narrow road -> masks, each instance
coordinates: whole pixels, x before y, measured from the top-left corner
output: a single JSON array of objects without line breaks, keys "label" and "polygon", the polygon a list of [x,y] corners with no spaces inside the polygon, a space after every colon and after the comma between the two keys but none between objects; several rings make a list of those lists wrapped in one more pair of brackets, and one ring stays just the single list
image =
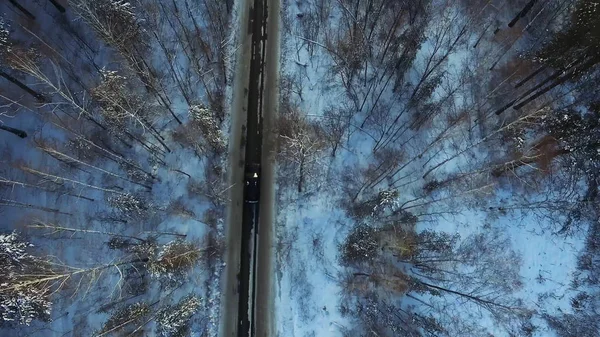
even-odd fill
[{"label": "narrow road", "polygon": [[[239,0],[238,7],[241,46],[238,50],[236,72],[234,82],[229,152],[229,181],[232,187],[229,191],[230,202],[227,214],[227,267],[223,289],[221,337],[233,337],[274,336],[272,326],[271,276],[272,272],[271,257],[272,251],[274,178],[273,157],[275,140],[272,132],[278,103],[277,71],[279,47],[279,0]],[[251,164],[261,164],[261,197],[259,203],[245,203],[244,170]],[[267,37],[274,37],[267,47]],[[267,25],[268,18],[274,22]]]},{"label": "narrow road", "polygon": [[257,255],[255,309],[255,319],[256,325],[255,336],[260,337],[276,336],[274,319],[274,277],[275,271],[272,259],[273,253],[273,240],[275,221],[275,195],[274,191],[275,183],[275,159],[277,134],[274,129],[276,117],[278,113],[279,95],[280,22],[280,0],[267,0],[268,12],[267,38],[264,72],[264,84],[262,118],[263,132],[262,167],[260,211]]}]

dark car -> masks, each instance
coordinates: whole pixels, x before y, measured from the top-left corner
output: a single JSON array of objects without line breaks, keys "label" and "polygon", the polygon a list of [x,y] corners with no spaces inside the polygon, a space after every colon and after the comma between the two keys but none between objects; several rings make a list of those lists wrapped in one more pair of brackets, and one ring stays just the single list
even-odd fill
[{"label": "dark car", "polygon": [[246,166],[245,177],[245,201],[249,203],[258,203],[260,196],[260,164],[253,163]]}]

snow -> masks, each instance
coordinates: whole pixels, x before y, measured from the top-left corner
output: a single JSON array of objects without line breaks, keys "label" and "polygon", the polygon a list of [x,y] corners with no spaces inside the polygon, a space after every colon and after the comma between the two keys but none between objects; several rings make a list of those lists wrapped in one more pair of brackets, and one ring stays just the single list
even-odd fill
[{"label": "snow", "polygon": [[[44,256],[69,266],[88,268],[120,261],[132,256],[108,247],[109,233],[146,238],[155,237],[161,246],[181,239],[203,249],[211,235],[216,245],[223,245],[224,231],[219,202],[190,187],[211,184],[218,188],[220,176],[207,174],[214,164],[222,164],[223,158],[217,157],[207,161],[208,154],[200,157],[191,149],[183,147],[171,138],[171,132],[176,126],[170,113],[163,110],[146,121],[160,132],[171,151],[160,158],[151,155],[138,143],[116,155],[99,156],[90,144],[79,141],[80,146],[65,144],[78,133],[85,137],[92,136],[82,109],[76,112],[72,120],[66,117],[74,131],[72,133],[49,122],[53,112],[72,111],[68,98],[86,108],[91,96],[82,87],[95,88],[101,78],[100,69],[112,79],[119,81],[128,79],[115,50],[106,46],[69,8],[63,16],[47,1],[22,2],[36,17],[36,23],[30,27],[10,3],[3,3],[0,8],[3,15],[0,30],[0,47],[7,37],[4,28],[8,28],[11,37],[31,43],[45,41],[57,51],[55,67],[46,62],[41,62],[39,71],[48,74],[48,79],[69,95],[48,94],[53,104],[40,105],[24,92],[2,79],[0,98],[3,110],[0,123],[27,131],[28,138],[21,140],[4,131],[0,131],[0,145],[6,165],[0,169],[0,177],[37,185],[41,180],[17,169],[16,163],[92,186],[102,186],[114,193],[89,188],[81,184],[65,181],[61,188],[68,188],[71,195],[53,193],[15,184],[2,189],[2,198],[59,210],[71,215],[22,208],[1,206],[3,220],[0,226],[2,232],[16,230],[33,243],[32,254]],[[106,322],[113,307],[99,308],[112,302],[126,304],[130,300],[127,289],[119,286],[121,269],[109,268],[94,277],[83,280],[77,293],[71,285],[53,296],[52,321],[48,323],[31,322],[31,327],[1,328],[0,335],[8,336],[27,334],[31,336],[89,336]],[[219,250],[213,250],[210,257],[201,252],[199,263],[195,264],[175,289],[165,289],[159,281],[151,280],[147,294],[132,298],[156,304],[149,309],[154,312],[164,305],[178,302],[192,293],[202,300],[191,320],[190,328],[193,334],[205,333],[216,337],[220,312],[220,281],[224,267]],[[67,168],[40,150],[38,141],[43,139],[44,144],[98,167],[105,171],[83,166],[79,169]],[[131,166],[117,164],[118,156],[123,156],[156,178],[142,183],[151,185],[152,191],[131,182],[106,173],[112,173],[138,181],[129,173],[142,174]],[[178,91],[167,84],[173,109],[186,124],[189,106]],[[203,107],[204,124],[224,143],[221,134],[228,126],[206,119],[211,111]],[[82,230],[90,232],[59,232],[29,227],[35,221]],[[136,3],[118,0],[110,2],[126,15],[134,14]],[[44,84],[30,76],[17,77],[35,90],[46,92]],[[146,326],[142,335],[155,335],[158,327],[152,320]],[[149,61],[161,68],[166,66],[161,53],[153,53],[155,58]],[[196,20],[207,30],[205,12],[196,9]],[[120,87],[129,94],[143,93],[144,88]],[[45,178],[40,186],[50,189],[59,188],[52,182]],[[148,129],[144,139],[160,147]],[[206,107],[204,94],[198,94],[197,106]],[[215,223],[204,223],[209,212],[216,216]],[[176,57],[182,70],[188,68],[182,57]],[[132,122],[126,118],[137,117],[136,113],[121,117],[125,124]],[[223,40],[223,51],[235,48]],[[161,105],[149,100],[148,104],[153,110]],[[74,33],[65,28],[65,23],[74,27]],[[167,246],[156,253],[162,254],[169,250]],[[111,104],[122,97],[110,97]],[[75,72],[82,85],[73,80]],[[232,27],[222,27],[226,35]],[[211,77],[209,86],[218,81]],[[72,34],[78,34],[82,41],[77,40]],[[226,92],[224,100],[230,100]]]},{"label": "snow", "polygon": [[[208,173],[214,163],[196,154],[204,149],[185,148],[176,143],[170,133],[176,126],[168,112],[151,120],[172,151],[156,158],[137,143],[123,154],[156,177],[150,194],[143,187],[87,167],[80,169],[67,168],[41,151],[40,138],[50,147],[63,145],[73,134],[41,118],[75,103],[74,131],[88,136],[89,129],[82,126],[90,96],[83,88],[94,88],[101,76],[92,71],[91,61],[113,79],[125,79],[112,61],[118,52],[101,43],[84,23],[68,12],[67,21],[90,45],[89,49],[55,26],[62,26],[61,16],[47,3],[30,2],[26,7],[37,16],[36,38],[21,27],[22,19],[9,21],[0,17],[0,48],[7,43],[10,33],[22,40],[61,46],[54,65],[44,64],[39,69],[57,89],[69,88],[68,94],[52,93],[48,96],[57,103],[38,107],[28,95],[2,80],[2,105],[10,99],[26,103],[5,105],[0,122],[26,131],[30,138],[18,141],[12,133],[0,132],[3,159],[15,165],[0,168],[1,177],[35,185],[41,181],[18,170],[18,165],[70,178],[58,187],[69,188],[70,195],[32,189],[15,184],[4,190],[1,197],[59,210],[69,214],[2,206],[2,230],[17,230],[33,243],[32,251],[81,269],[118,261],[123,254],[105,245],[110,236],[98,232],[147,237],[155,234],[163,250],[158,251],[159,259],[179,237],[202,247],[212,234],[217,242],[224,243],[223,219],[208,225],[204,218],[219,202],[204,194],[197,186],[215,185]],[[345,197],[344,171],[365,169],[377,158],[371,153],[380,134],[371,134],[372,128],[359,126],[367,112],[378,102],[376,116],[393,119],[385,113],[403,108],[406,103],[388,87],[379,98],[369,94],[353,123],[352,130],[333,159],[326,150],[318,153],[317,166],[301,195],[284,175],[278,177],[275,317],[279,336],[345,336],[355,323],[339,309],[345,295],[340,285],[345,269],[340,263],[340,246],[353,227],[362,222],[349,217],[340,203]],[[451,202],[452,195],[442,192],[423,197],[421,175],[462,148],[465,152],[433,172],[429,179],[473,170],[471,163],[498,156],[479,147],[469,148],[473,137],[483,137],[487,134],[460,127],[449,129],[450,136],[431,149],[423,149],[448,123],[441,117],[435,117],[426,133],[406,129],[404,149],[408,158],[422,152],[426,155],[405,168],[406,177],[397,192],[378,186],[384,207],[406,206],[422,215],[416,231],[431,229],[459,235],[463,238],[492,229],[505,230],[522,259],[520,274],[524,286],[517,294],[527,305],[545,313],[570,312],[571,281],[576,265],[576,256],[583,246],[583,238],[558,236],[532,214],[515,213],[492,216],[478,208],[480,199],[490,199],[498,205],[515,192],[493,183],[494,195],[487,188],[472,193],[473,186],[457,186],[458,193],[465,193],[461,202]],[[335,62],[326,50],[325,26],[310,39],[303,37],[307,28],[296,14],[308,14],[315,1],[285,1],[281,83],[291,84],[286,93],[310,121],[321,121],[327,109],[339,106],[353,110],[352,102],[341,82],[339,73],[330,72]],[[225,266],[221,260],[209,261],[204,261],[193,267],[184,281],[171,288],[152,280],[146,300],[162,308],[158,322],[154,320],[147,325],[144,335],[166,334],[179,330],[190,316],[193,335],[206,331],[215,337],[220,317],[220,279]],[[86,336],[104,326],[110,310],[99,310],[96,304],[122,300],[124,290],[118,287],[120,273],[112,268],[97,278],[83,281],[80,294],[55,295],[51,322],[46,325],[23,318],[31,327],[0,330],[3,337],[27,332],[30,336]],[[527,35],[513,44],[493,39],[489,30],[475,51],[472,47],[479,34],[469,36],[463,45],[446,58],[442,83],[433,90],[431,102],[441,99],[455,85],[462,71],[472,72],[467,63],[475,55],[483,59],[480,69],[489,68],[508,47],[508,51],[494,67],[498,69],[532,42]],[[174,113],[186,123],[193,121],[210,135],[208,142],[213,147],[226,149],[224,137],[230,118],[222,115],[223,123],[217,123],[200,85],[195,88],[198,101],[190,104],[166,75]],[[225,55],[227,83],[231,83],[239,40],[236,27],[227,27],[218,50]],[[111,160],[93,157],[93,147],[83,143],[77,158],[130,178],[126,168]],[[405,80],[414,83],[419,79],[434,42],[429,38],[423,43]],[[29,226],[33,220],[87,231],[91,233],[48,233]],[[139,22],[129,1],[116,0],[107,2],[133,22]],[[171,61],[180,77],[191,64],[180,49]],[[160,68],[169,66],[154,39],[148,42],[156,51],[148,62]],[[327,14],[328,24],[335,28],[342,15],[339,1],[331,1],[335,9]],[[485,315],[480,316],[480,326],[501,337],[506,334]],[[472,99],[469,94],[459,93],[451,103],[457,111]],[[511,19],[510,9],[494,9],[496,19],[504,22]],[[45,87],[30,74],[18,78],[36,89]],[[415,300],[390,296],[390,301],[401,301],[402,306],[419,305]],[[224,112],[231,101],[231,85],[225,87]],[[20,15],[10,4],[3,4],[7,17]],[[165,18],[160,17],[161,32],[172,31]],[[353,95],[361,98],[370,88],[361,85]],[[0,234],[0,247],[6,251],[6,239],[11,236]],[[207,29],[206,14],[198,17],[202,29]],[[549,336],[552,332],[542,327],[535,336]],[[551,30],[562,21],[560,17],[546,27]],[[174,275],[158,268],[155,276]],[[45,178],[42,187],[58,188]],[[407,113],[398,125],[412,122]],[[109,193],[88,186],[110,187]],[[376,74],[371,66],[364,76],[371,77]],[[543,327],[545,323],[536,317],[533,322]],[[73,67],[59,74],[55,68]],[[168,312],[181,304],[182,312]],[[76,72],[83,84],[72,80]],[[22,257],[24,253],[18,249],[10,251]],[[135,113],[118,119],[138,118]],[[124,225],[109,219],[128,220]],[[411,92],[409,85],[398,90]],[[153,108],[161,107],[157,102],[150,102]],[[428,26],[428,37],[435,30]]]},{"label": "snow", "polygon": [[[30,325],[34,319],[44,319],[50,316],[51,310],[51,304],[48,300],[48,292],[41,287],[31,287],[10,289],[0,296],[1,301],[0,310],[0,315],[3,322],[15,322],[22,325]],[[25,251],[34,246],[18,237],[17,233],[13,232],[11,234],[5,235],[0,235],[0,264],[4,273],[0,278],[0,286],[5,287],[18,279],[18,275],[22,275],[37,264],[36,258]]]},{"label": "snow", "polygon": [[[321,166],[304,193],[298,194],[288,177],[278,177],[278,204],[276,257],[277,262],[275,314],[278,334],[288,336],[345,336],[344,332],[353,327],[352,318],[343,316],[339,309],[340,303],[345,294],[341,291],[339,276],[344,269],[339,262],[339,246],[357,221],[348,217],[338,202],[343,199],[344,183],[340,177],[347,169],[367,167],[374,159],[372,152],[375,141],[365,130],[359,128],[360,120],[376,100],[371,96],[353,122],[347,144],[335,158],[327,157],[327,150],[319,160]],[[475,186],[457,186],[457,193],[464,198],[453,201],[453,196],[443,193],[422,197],[422,176],[425,171],[464,149],[464,154],[450,160],[429,176],[427,182],[449,174],[470,172],[478,168],[469,165],[495,158],[501,154],[487,152],[483,145],[471,147],[474,137],[492,136],[458,126],[448,130],[449,138],[436,144],[437,153],[427,148],[426,156],[415,161],[404,169],[407,174],[395,204],[409,207],[416,214],[438,214],[434,216],[421,215],[416,231],[431,229],[459,235],[463,238],[494,229],[500,230],[510,237],[512,248],[521,255],[520,275],[523,285],[516,295],[526,306],[544,313],[570,312],[571,280],[576,267],[576,259],[583,246],[583,237],[562,237],[548,229],[549,224],[531,214],[513,213],[491,216],[486,211],[484,199],[491,205],[500,204],[513,193],[520,193],[488,179],[484,188],[471,191]],[[285,28],[282,35],[282,93],[290,95],[290,101],[312,121],[319,121],[328,107],[352,106],[338,75],[331,72],[332,58],[323,45],[330,37],[321,32],[307,39],[302,24],[317,6],[317,1],[284,1],[282,15]],[[431,99],[438,100],[455,85],[461,73],[479,71],[467,63],[473,56],[479,63],[475,67],[487,71],[493,65],[497,70],[521,51],[541,43],[525,34],[513,44],[493,38],[490,28],[474,50],[473,46],[480,35],[476,32],[466,38],[465,43],[449,55],[443,67],[445,74],[442,83],[434,92]],[[409,139],[405,147],[408,159],[417,154],[443,130],[448,121],[436,117],[427,132],[413,134],[409,130],[404,139]],[[427,39],[418,52],[416,61],[407,76],[408,81],[416,82],[423,70],[424,60],[432,50],[432,41]],[[461,315],[479,317],[480,326],[496,336],[507,336],[507,332],[486,314],[462,311]],[[456,111],[479,99],[474,93],[457,91],[451,103]],[[382,94],[379,104],[391,110],[403,107],[389,88]],[[327,24],[321,26],[335,27],[341,15],[340,2],[333,1]],[[508,22],[513,14],[510,8],[492,9],[497,22]],[[540,327],[533,335],[537,337],[553,335],[539,316],[535,316],[532,322]],[[402,298],[402,306],[419,305],[414,299]],[[545,27],[555,29],[560,22],[559,17]],[[478,89],[485,90],[486,83],[472,83]],[[297,83],[288,88],[286,80],[295,79]],[[367,86],[357,85],[358,90],[366,91]],[[503,126],[505,116],[501,116],[498,125]],[[493,106],[487,100],[482,109]],[[468,118],[477,121],[478,116],[474,114]],[[459,15],[456,22],[465,22]]]},{"label": "snow", "polygon": [[285,332],[291,336],[332,336],[343,336],[341,329],[348,321],[338,312],[339,298],[341,291],[337,278],[340,270],[338,263],[338,246],[346,235],[344,225],[341,221],[346,220],[341,210],[336,207],[336,197],[332,195],[313,197],[302,197],[297,199],[292,196],[285,195],[280,199],[281,205],[277,222],[278,242],[276,248],[279,257],[276,275],[277,295],[275,307],[277,330],[280,334]]}]

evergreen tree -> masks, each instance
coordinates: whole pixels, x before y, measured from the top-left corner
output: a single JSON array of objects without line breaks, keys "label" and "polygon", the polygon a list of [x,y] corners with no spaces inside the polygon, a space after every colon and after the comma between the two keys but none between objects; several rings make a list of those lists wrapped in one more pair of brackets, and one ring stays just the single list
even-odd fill
[{"label": "evergreen tree", "polygon": [[345,242],[340,246],[341,256],[340,258],[342,263],[347,264],[359,263],[372,260],[378,252],[378,244],[376,238],[376,229],[373,228],[365,224],[357,225],[346,238]]}]

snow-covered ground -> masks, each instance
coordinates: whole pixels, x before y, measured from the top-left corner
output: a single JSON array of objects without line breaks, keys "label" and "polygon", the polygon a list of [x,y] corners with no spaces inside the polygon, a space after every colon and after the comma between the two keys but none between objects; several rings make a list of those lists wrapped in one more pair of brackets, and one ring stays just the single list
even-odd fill
[{"label": "snow-covered ground", "polygon": [[[346,336],[353,324],[352,319],[340,311],[341,299],[347,296],[340,287],[340,278],[344,269],[339,260],[339,247],[351,229],[359,223],[347,215],[340,202],[345,198],[343,174],[351,168],[364,168],[373,162],[372,149],[375,141],[355,123],[350,128],[354,132],[342,141],[343,146],[333,158],[327,150],[319,154],[318,168],[310,177],[303,192],[299,193],[288,177],[279,175],[276,257],[277,262],[275,314],[278,336]],[[413,208],[419,214],[442,213],[434,216],[423,215],[415,228],[418,232],[428,229],[467,236],[498,229],[509,237],[512,247],[521,257],[520,275],[522,287],[515,296],[523,300],[523,305],[543,313],[569,312],[570,285],[578,253],[583,247],[584,238],[559,236],[540,218],[527,213],[490,214],[486,205],[498,205],[515,192],[494,182],[487,188],[472,194],[467,186],[459,186],[458,191],[467,191],[463,200],[455,201],[443,193],[438,197],[444,201],[435,202],[436,198],[422,198],[423,206]],[[351,105],[340,78],[330,70],[335,63],[327,50],[330,36],[323,32],[329,27],[336,27],[343,1],[332,1],[326,23],[320,24],[321,31],[307,38],[301,21],[314,18],[319,1],[284,1],[282,13],[284,28],[282,34],[282,78],[295,83],[282,90],[309,120],[321,123],[324,111],[330,107],[339,108]],[[478,69],[491,66],[499,68],[531,42],[527,35],[513,43],[493,37],[490,29],[480,42],[478,34],[470,36],[465,46],[451,54],[444,66],[447,73],[444,84],[449,89],[463,71],[476,72],[466,61],[475,57]],[[419,178],[425,171],[427,158],[419,159],[406,168],[412,178],[400,190],[399,205],[421,195],[423,180]],[[475,148],[444,165],[443,169],[435,172],[436,176],[458,172],[469,172],[468,164],[495,156],[482,148]],[[431,129],[416,135],[406,143],[408,158],[420,153],[424,146],[433,140],[446,122],[435,120]],[[464,130],[452,130],[449,141],[437,144],[440,148],[429,167],[444,160],[444,156],[468,144],[467,136],[459,135]],[[408,81],[417,81],[432,47],[431,40],[425,40],[408,75]],[[479,325],[496,336],[507,336],[506,332],[492,322],[486,314],[472,313],[473,317],[480,315]],[[534,317],[533,323],[539,326],[533,336],[554,336],[542,320]],[[401,106],[390,89],[381,96],[390,110]],[[495,8],[498,22],[512,16],[510,8]],[[471,97],[463,93],[453,96],[453,104],[460,106]],[[415,302],[413,298],[395,298],[403,307]],[[445,92],[438,88],[433,97],[442,98]],[[375,99],[372,95],[362,113],[366,112]],[[365,85],[357,90],[367,90]],[[473,48],[477,41],[479,48]],[[483,89],[487,83],[480,83]]]},{"label": "snow-covered ground", "polygon": [[[92,336],[101,328],[115,308],[137,301],[148,302],[152,314],[141,323],[137,333],[146,336],[159,335],[156,320],[162,310],[193,294],[199,298],[189,325],[192,335],[216,336],[220,319],[221,279],[224,268],[222,253],[224,242],[223,216],[225,199],[217,193],[225,191],[224,156],[207,152],[200,154],[192,147],[180,144],[173,133],[178,126],[173,117],[154,97],[147,105],[159,111],[150,122],[164,138],[164,143],[171,151],[153,156],[138,142],[125,149],[100,132],[95,139],[90,134],[97,131],[85,119],[85,114],[72,107],[76,103],[93,110],[88,91],[97,85],[100,78],[98,69],[125,70],[124,63],[115,49],[108,46],[79,18],[67,7],[67,14],[62,14],[48,1],[19,1],[36,19],[28,19],[14,4],[2,3],[0,10],[13,40],[43,50],[38,69],[43,73],[75,102],[70,102],[56,90],[49,90],[47,84],[31,76],[18,75],[20,81],[46,95],[52,103],[38,104],[26,93],[5,79],[0,79],[1,124],[25,131],[29,137],[21,139],[8,132],[0,131],[0,145],[3,163],[0,172],[1,178],[28,183],[32,186],[7,183],[2,185],[1,198],[23,204],[1,207],[2,220],[0,227],[1,232],[14,230],[33,244],[30,252],[73,268],[87,268],[121,262],[131,257],[117,249],[110,249],[107,243],[113,237],[155,238],[160,245],[179,239],[191,244],[203,255],[175,287],[163,286],[159,280],[147,277],[148,291],[131,296],[122,285],[124,268],[109,268],[73,284],[69,282],[52,296],[52,312],[48,323],[34,322],[31,326],[5,327],[0,330],[1,336]],[[143,182],[152,189],[133,183],[116,155],[101,156],[92,146],[79,150],[68,143],[76,134],[60,127],[65,120],[83,138],[88,137],[112,149],[153,176],[152,181]],[[175,86],[156,40],[148,41],[154,52],[148,62],[165,74],[163,79],[173,112],[187,125],[191,120],[188,103]],[[225,60],[224,72],[230,85],[236,45],[227,22],[222,22],[223,39],[215,48]],[[178,18],[180,25],[197,25],[195,34],[203,33],[205,39],[213,39],[204,6],[214,2],[206,2],[189,10],[196,15],[193,20],[183,14]],[[179,45],[172,39],[173,64],[178,75],[193,71]],[[142,211],[112,208],[110,199],[120,195],[132,195],[139,199]],[[42,151],[43,146],[57,149],[84,162],[69,167]],[[23,172],[23,166],[71,180],[40,178]],[[192,93],[196,104],[207,101],[207,94],[197,82]],[[218,80],[217,70],[206,67],[206,76],[214,72],[203,86],[213,90]],[[174,17],[157,19],[162,25],[157,34],[171,32]],[[227,111],[232,91],[225,85],[222,93],[223,112]],[[31,227],[36,222],[72,229],[59,231]],[[160,148],[150,131],[140,136]],[[58,186],[68,191],[69,195],[39,189],[54,189]],[[214,121],[223,131],[228,129],[226,115],[223,122]],[[144,87],[128,88],[130,93],[144,93]],[[150,12],[137,12],[141,23]],[[130,6],[125,1],[113,2],[114,6]],[[181,13],[186,13],[187,5],[179,1]],[[64,111],[76,113],[68,118]],[[197,133],[198,144],[203,136]],[[53,113],[63,120],[53,119]],[[55,63],[48,61],[50,54]]]},{"label": "snow-covered ground", "polygon": [[337,260],[338,244],[342,242],[347,230],[347,224],[343,223],[345,216],[336,204],[335,195],[322,193],[314,197],[297,197],[286,194],[280,195],[279,216],[277,222],[277,233],[278,241],[276,245],[277,262],[276,283],[276,314],[277,330],[280,335],[288,334],[292,336],[340,336],[340,327],[346,325],[346,320],[338,311],[339,299],[342,289],[338,286],[337,278],[340,271]]}]

